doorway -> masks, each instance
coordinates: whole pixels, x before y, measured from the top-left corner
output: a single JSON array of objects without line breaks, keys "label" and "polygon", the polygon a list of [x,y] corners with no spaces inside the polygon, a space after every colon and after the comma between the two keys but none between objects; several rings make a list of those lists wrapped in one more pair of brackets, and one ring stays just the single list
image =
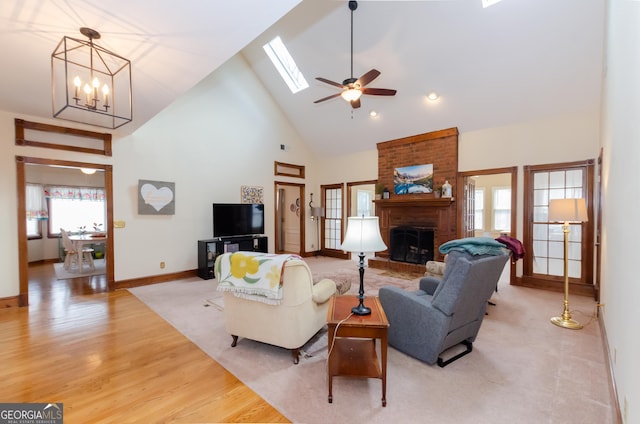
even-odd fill
[{"label": "doorway", "polygon": [[[100,170],[104,172],[104,182],[106,217],[105,227],[107,234],[113,234],[113,185],[112,166],[108,165],[91,163],[16,156],[16,163],[18,206],[18,217],[27,217],[26,184],[26,166],[33,165],[63,167],[80,169],[81,168]],[[26,219],[19,218],[18,223],[19,273],[19,306],[29,306],[29,261],[27,227]],[[105,271],[108,289],[110,291],[114,290],[114,267],[113,254],[114,250],[113,237],[107,237],[105,249]]]},{"label": "doorway", "polygon": [[288,253],[302,255],[303,246],[305,246],[305,240],[304,236],[305,230],[304,222],[305,212],[305,198],[304,185],[297,183],[275,182],[275,254]]},{"label": "doorway", "polygon": [[349,182],[347,184],[347,216],[375,216],[375,206],[374,202],[375,194],[375,188],[376,180],[367,181]]},{"label": "doorway", "polygon": [[[459,172],[457,178],[457,190],[456,197],[461,200],[457,202],[458,226],[458,238],[486,236],[496,238],[503,234],[518,238],[516,228],[517,206],[517,167],[508,167],[482,170]],[[511,260],[510,271],[510,283],[514,284],[516,276],[516,266]]]}]

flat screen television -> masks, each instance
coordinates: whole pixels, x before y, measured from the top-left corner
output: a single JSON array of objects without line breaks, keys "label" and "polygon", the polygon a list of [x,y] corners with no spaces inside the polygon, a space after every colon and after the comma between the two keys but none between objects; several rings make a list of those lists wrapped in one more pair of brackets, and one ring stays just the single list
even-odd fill
[{"label": "flat screen television", "polygon": [[264,204],[231,204],[213,203],[213,237],[223,237],[249,235],[260,234],[264,234]]}]

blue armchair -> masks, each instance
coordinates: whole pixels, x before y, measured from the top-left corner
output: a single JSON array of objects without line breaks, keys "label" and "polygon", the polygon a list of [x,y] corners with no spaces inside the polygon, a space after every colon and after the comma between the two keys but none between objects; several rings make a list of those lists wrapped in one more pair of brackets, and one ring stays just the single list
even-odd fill
[{"label": "blue armchair", "polygon": [[[389,322],[388,343],[395,348],[428,364],[437,364],[443,367],[472,351],[472,344],[475,340],[485,315],[487,303],[497,285],[500,276],[509,257],[508,253],[497,255],[471,255],[465,252],[451,251],[448,256],[446,269],[442,279],[427,277],[420,279],[419,290],[412,292],[389,286],[380,289],[379,298]],[[446,360],[441,357],[442,352],[459,344],[466,345],[466,350]]]}]

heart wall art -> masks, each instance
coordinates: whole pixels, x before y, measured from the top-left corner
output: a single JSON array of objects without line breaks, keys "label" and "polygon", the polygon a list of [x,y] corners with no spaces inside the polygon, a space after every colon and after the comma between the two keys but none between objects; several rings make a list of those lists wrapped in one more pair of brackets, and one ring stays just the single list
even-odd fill
[{"label": "heart wall art", "polygon": [[146,180],[138,180],[138,213],[141,215],[175,215],[175,183],[171,182],[166,182]]}]

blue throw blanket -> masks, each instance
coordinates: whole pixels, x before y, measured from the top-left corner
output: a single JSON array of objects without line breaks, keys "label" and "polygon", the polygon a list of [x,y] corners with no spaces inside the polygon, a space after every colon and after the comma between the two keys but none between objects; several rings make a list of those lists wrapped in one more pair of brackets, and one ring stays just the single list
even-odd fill
[{"label": "blue throw blanket", "polygon": [[470,237],[472,238],[467,238],[452,240],[443,244],[439,247],[439,251],[443,254],[447,254],[451,251],[459,251],[468,253],[472,255],[501,255],[506,253],[505,245],[489,237]]}]

